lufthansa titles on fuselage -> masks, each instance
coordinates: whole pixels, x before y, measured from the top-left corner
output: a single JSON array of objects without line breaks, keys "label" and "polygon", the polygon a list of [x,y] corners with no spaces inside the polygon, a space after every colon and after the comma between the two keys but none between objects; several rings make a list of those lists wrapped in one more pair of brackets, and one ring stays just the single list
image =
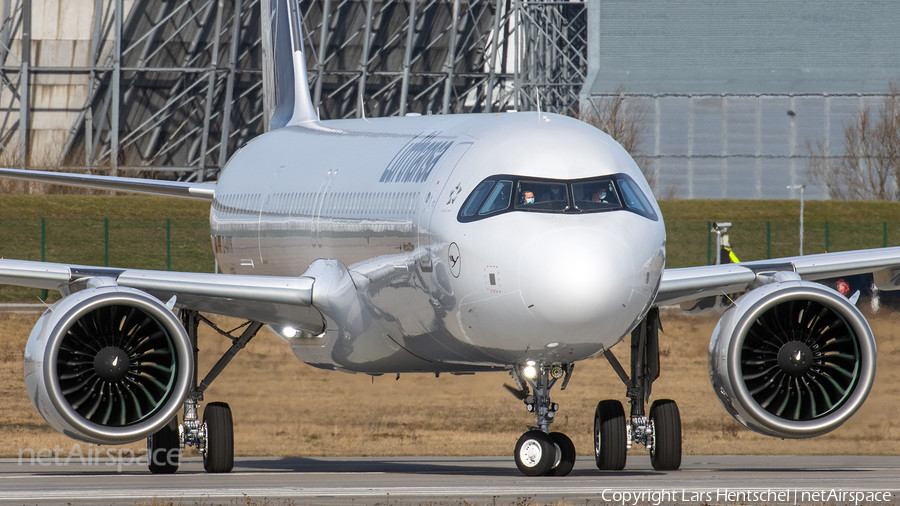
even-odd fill
[{"label": "lufthansa titles on fuselage", "polygon": [[435,139],[441,132],[432,132],[424,137],[416,136],[406,144],[388,164],[378,182],[387,183],[402,183],[411,182],[420,183],[426,181],[433,170],[437,165],[441,158],[452,145],[452,141],[441,141]]}]

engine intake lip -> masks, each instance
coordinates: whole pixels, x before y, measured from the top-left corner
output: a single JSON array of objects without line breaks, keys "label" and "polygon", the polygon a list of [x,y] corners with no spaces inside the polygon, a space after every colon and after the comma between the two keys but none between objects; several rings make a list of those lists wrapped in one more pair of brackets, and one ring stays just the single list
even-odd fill
[{"label": "engine intake lip", "polygon": [[[864,401],[874,381],[876,357],[875,341],[870,328],[861,313],[842,295],[822,285],[801,281],[774,284],[760,289],[765,293],[752,303],[736,322],[732,334],[735,338],[729,343],[726,359],[727,375],[732,386],[735,400],[746,412],[759,428],[779,437],[798,438],[818,436],[836,428],[857,411]],[[798,301],[811,301],[828,309],[837,316],[847,328],[856,351],[855,364],[851,379],[843,385],[843,395],[824,412],[811,416],[778,416],[762,405],[748,387],[742,357],[749,333],[764,314],[783,304]],[[784,372],[794,376],[810,372],[817,367],[815,349],[810,349],[814,357],[804,357],[805,349],[809,349],[804,345],[790,345],[785,352],[787,363]],[[797,350],[801,356],[796,357]]]},{"label": "engine intake lip", "polygon": [[[46,334],[48,338],[44,348],[42,374],[48,398],[60,417],[76,432],[64,432],[71,437],[99,444],[122,443],[140,440],[157,431],[176,415],[188,393],[193,369],[193,354],[187,334],[180,322],[159,300],[141,291],[125,287],[105,287],[92,290],[82,291],[65,298],[50,309],[60,318],[46,322],[54,325]],[[60,382],[58,367],[61,345],[72,336],[67,332],[89,313],[109,306],[124,306],[136,308],[152,318],[164,330],[175,366],[165,393],[151,412],[143,413],[140,418],[123,425],[105,425],[88,420],[72,406]],[[108,371],[104,374],[116,375],[116,371]]]}]

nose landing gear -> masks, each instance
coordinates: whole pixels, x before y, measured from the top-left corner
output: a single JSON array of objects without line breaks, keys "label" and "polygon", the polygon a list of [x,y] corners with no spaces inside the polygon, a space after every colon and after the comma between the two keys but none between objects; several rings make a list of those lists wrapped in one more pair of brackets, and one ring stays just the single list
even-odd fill
[{"label": "nose landing gear", "polygon": [[528,476],[564,476],[570,473],[574,465],[576,457],[574,445],[569,437],[559,432],[549,432],[549,426],[554,420],[559,405],[550,401],[549,392],[556,381],[564,377],[561,390],[565,389],[573,369],[573,364],[538,365],[530,360],[524,367],[512,369],[511,373],[520,390],[509,389],[524,402],[527,410],[536,414],[538,425],[529,427],[528,431],[521,436],[516,444],[514,454],[516,465],[521,472]]}]

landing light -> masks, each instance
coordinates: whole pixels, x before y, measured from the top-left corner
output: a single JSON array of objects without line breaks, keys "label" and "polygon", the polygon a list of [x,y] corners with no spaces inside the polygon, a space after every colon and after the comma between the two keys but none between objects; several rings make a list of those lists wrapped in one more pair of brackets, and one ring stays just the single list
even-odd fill
[{"label": "landing light", "polygon": [[528,378],[534,378],[536,375],[536,370],[534,366],[532,365],[527,365],[523,370],[523,374]]},{"label": "landing light", "polygon": [[298,333],[297,329],[295,329],[291,327],[284,327],[282,331],[282,334],[287,338],[294,338]]}]

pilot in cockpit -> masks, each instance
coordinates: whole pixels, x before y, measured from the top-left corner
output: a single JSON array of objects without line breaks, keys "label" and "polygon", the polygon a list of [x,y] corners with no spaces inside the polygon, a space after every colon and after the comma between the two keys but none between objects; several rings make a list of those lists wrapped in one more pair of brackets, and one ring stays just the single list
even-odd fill
[{"label": "pilot in cockpit", "polygon": [[549,192],[545,200],[552,202],[558,202],[567,200],[566,193],[564,185],[554,184],[549,186]]}]

